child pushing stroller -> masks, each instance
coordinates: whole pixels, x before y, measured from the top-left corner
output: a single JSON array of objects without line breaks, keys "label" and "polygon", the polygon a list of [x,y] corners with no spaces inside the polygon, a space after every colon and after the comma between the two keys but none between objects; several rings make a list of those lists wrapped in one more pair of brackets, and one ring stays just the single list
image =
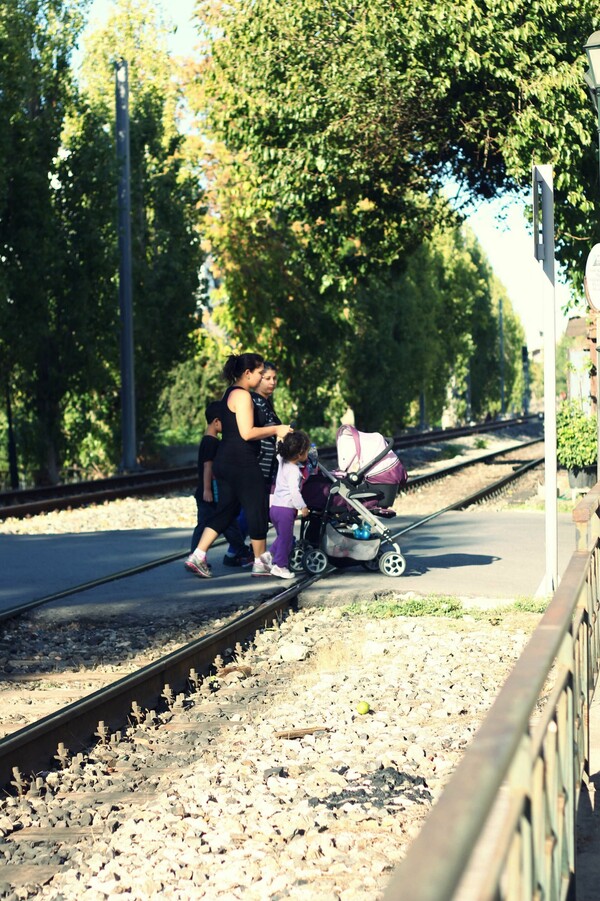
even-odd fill
[{"label": "child pushing stroller", "polygon": [[371,571],[378,570],[389,576],[400,576],[405,571],[406,562],[390,531],[381,520],[395,515],[390,509],[399,490],[407,481],[407,472],[388,441],[380,433],[362,433],[352,426],[344,425],[338,430],[336,441],[339,469],[332,472],[319,463],[319,473],[308,478],[303,485],[302,494],[310,513],[301,526],[300,539],[294,547],[290,561],[290,568],[298,572],[303,570],[312,574],[320,574],[330,565],[339,567],[359,564]]}]

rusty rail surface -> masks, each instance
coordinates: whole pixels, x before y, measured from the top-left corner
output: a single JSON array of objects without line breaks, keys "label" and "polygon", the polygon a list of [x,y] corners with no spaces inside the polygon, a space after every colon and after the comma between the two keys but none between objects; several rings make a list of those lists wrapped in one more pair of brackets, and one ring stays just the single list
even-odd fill
[{"label": "rusty rail surface", "polygon": [[576,814],[581,785],[589,776],[589,711],[598,676],[600,649],[599,605],[600,537],[600,483],[579,504],[572,515],[577,527],[577,545],[561,582],[539,624],[437,804],[388,885],[383,901],[548,901],[575,901]]}]

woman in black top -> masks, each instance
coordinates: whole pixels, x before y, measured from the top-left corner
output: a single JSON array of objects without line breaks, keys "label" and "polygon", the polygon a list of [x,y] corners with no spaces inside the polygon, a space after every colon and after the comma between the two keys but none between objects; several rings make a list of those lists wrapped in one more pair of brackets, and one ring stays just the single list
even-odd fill
[{"label": "woman in black top", "polygon": [[[263,377],[257,389],[251,393],[254,409],[254,417],[255,425],[262,427],[268,425],[278,425],[282,423],[277,415],[273,405],[272,396],[277,385],[277,370],[273,363],[265,361]],[[276,477],[276,446],[277,440],[275,436],[261,439],[260,445],[259,462],[264,479],[267,493],[269,493]]]},{"label": "woman in black top", "polygon": [[264,370],[264,361],[260,355],[252,353],[230,356],[223,370],[223,375],[231,383],[222,400],[222,439],[213,464],[213,472],[217,480],[219,495],[216,512],[209,518],[196,549],[185,562],[186,569],[199,576],[210,577],[211,573],[206,560],[206,551],[238,514],[241,507],[245,510],[255,560],[252,570],[253,575],[270,575],[270,560],[266,550],[267,520],[264,479],[258,461],[261,439],[273,436],[282,440],[291,429],[289,425],[276,424],[260,427],[254,426],[254,408],[250,392],[259,386]]}]

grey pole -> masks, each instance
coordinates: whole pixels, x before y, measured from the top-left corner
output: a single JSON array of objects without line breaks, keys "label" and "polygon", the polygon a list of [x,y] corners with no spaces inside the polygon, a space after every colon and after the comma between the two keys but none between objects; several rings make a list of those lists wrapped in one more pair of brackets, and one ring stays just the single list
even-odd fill
[{"label": "grey pole", "polygon": [[529,363],[528,350],[527,346],[522,346],[522,360],[523,382],[523,397],[522,401],[523,411],[525,415],[529,415]]},{"label": "grey pole", "polygon": [[137,463],[136,450],[135,390],[132,293],[131,211],[130,192],[130,162],[128,88],[128,63],[122,58],[116,62],[116,138],[117,158],[119,166],[118,207],[119,279],[119,297],[121,334],[120,339],[121,363],[122,451],[121,470],[126,471],[135,470]]},{"label": "grey pole", "polygon": [[501,407],[501,414],[504,415],[505,411],[505,395],[504,372],[504,348],[503,325],[503,302],[501,297],[499,300],[499,331],[500,381]]},{"label": "grey pole", "polygon": [[12,412],[11,393],[9,381],[7,377],[6,386],[6,414],[8,430],[8,458],[11,489],[19,489],[19,483],[17,453]]},{"label": "grey pole", "polygon": [[[598,95],[600,76],[600,31],[595,31],[589,38],[584,48],[589,61],[589,68],[584,74],[584,80],[589,90],[592,102],[596,111],[599,147],[598,161],[600,177],[600,112]],[[597,479],[600,483],[600,314],[596,313],[596,348],[597,352],[596,365],[596,405],[597,427]]]},{"label": "grey pole", "polygon": [[[545,576],[545,592],[550,593],[558,587],[558,530],[557,485],[556,410],[556,339],[554,249],[554,208],[552,167],[548,165],[533,166],[534,250],[535,258],[543,262],[544,377],[545,484],[546,571]],[[539,217],[541,207],[541,222]]]}]

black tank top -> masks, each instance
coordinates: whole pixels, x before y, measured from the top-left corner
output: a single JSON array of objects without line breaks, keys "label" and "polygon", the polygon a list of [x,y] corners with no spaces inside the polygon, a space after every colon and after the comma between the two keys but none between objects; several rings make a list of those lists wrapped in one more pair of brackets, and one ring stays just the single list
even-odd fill
[{"label": "black tank top", "polygon": [[220,465],[247,466],[257,467],[260,448],[260,440],[245,441],[240,434],[237,423],[236,414],[229,409],[227,402],[232,390],[246,390],[237,386],[232,386],[226,390],[221,402],[222,406],[221,420],[222,424],[222,436],[217,454],[215,459]]}]

